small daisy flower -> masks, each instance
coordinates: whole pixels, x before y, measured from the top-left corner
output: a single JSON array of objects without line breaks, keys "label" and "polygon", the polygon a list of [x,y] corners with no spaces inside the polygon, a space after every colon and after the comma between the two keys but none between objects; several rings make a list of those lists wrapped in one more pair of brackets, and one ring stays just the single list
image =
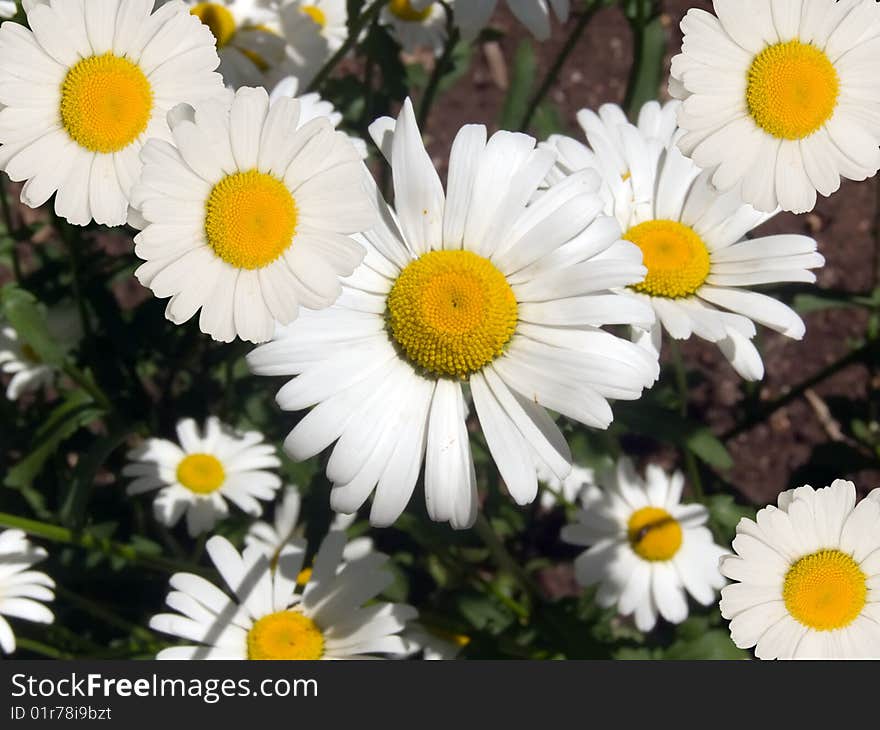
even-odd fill
[{"label": "small daisy flower", "polygon": [[280,9],[280,27],[287,44],[288,61],[292,64],[293,72],[303,84],[308,84],[326,60],[342,47],[348,37],[348,17],[346,0],[283,0]]},{"label": "small daisy flower", "polygon": [[682,21],[683,51],[673,59],[669,93],[684,101],[677,120],[686,133],[678,142],[682,151],[710,173],[713,184],[721,190],[735,189],[744,200],[763,212],[780,208],[798,213],[813,210],[818,192],[827,197],[839,189],[841,177],[860,181],[874,175],[880,166],[880,92],[875,71],[880,61],[880,5],[874,0],[791,0],[783,3],[776,0],[714,0],[715,15],[692,8]]},{"label": "small daisy flower", "polygon": [[393,37],[398,41],[405,52],[411,53],[422,48],[431,48],[437,56],[443,52],[447,36],[447,25],[446,12],[440,2],[429,2],[419,9],[415,9],[416,2],[409,0],[392,0],[382,9],[380,20],[382,24],[390,27]]},{"label": "small daisy flower", "polygon": [[456,659],[461,650],[469,644],[471,640],[466,634],[453,634],[433,627],[429,627],[417,622],[412,622],[402,635],[409,645],[408,657],[421,652],[422,659],[430,661]]},{"label": "small daisy flower", "polygon": [[311,575],[300,593],[296,577],[301,576],[306,545],[299,541],[285,545],[273,571],[268,557],[257,546],[249,546],[240,555],[224,537],[214,536],[206,544],[207,553],[235,598],[201,577],[185,573],[173,575],[169,583],[174,590],[166,597],[168,606],[179,613],[160,614],[151,619],[149,627],[199,644],[161,650],[156,659],[230,659],[279,660],[364,659],[404,653],[408,646],[399,634],[418,613],[410,605],[375,602],[363,606],[389,586],[394,578],[384,567],[388,557],[375,552],[359,561],[341,564],[345,540],[343,533],[333,532],[321,543]]},{"label": "small daisy flower", "polygon": [[[282,498],[275,508],[273,524],[260,520],[252,524],[244,538],[246,546],[257,546],[274,561],[284,548],[293,539],[301,536],[301,530],[297,530],[301,501],[299,490],[295,485],[289,485],[284,488]],[[373,540],[368,537],[360,537],[346,543],[343,558],[347,562],[362,558],[373,549]],[[331,531],[344,531],[355,521],[356,515],[349,516],[336,514],[330,526]]]},{"label": "small daisy flower", "polygon": [[750,287],[785,282],[815,282],[816,276],[809,270],[823,266],[825,260],[816,250],[816,241],[808,236],[789,234],[746,239],[744,235],[773,216],[743,203],[736,192],[721,193],[711,184],[711,176],[682,155],[674,143],[681,133],[675,126],[676,101],[662,107],[651,101],[642,108],[637,126],[628,123],[620,107],[603,105],[598,115],[584,109],[578,116],[592,149],[568,138],[552,137],[548,143],[560,152],[559,175],[586,167],[597,170],[602,177],[606,213],[615,215],[624,232],[623,237],[640,247],[648,274],[641,282],[628,288],[628,293],[652,305],[658,318],[650,333],[637,335],[644,346],[659,351],[663,329],[677,341],[695,336],[717,344],[734,368],[745,380],[760,380],[765,372],[760,355],[750,340],[756,335],[755,322],[796,340],[805,334],[804,322],[790,307]]},{"label": "small daisy flower", "polygon": [[538,480],[543,484],[544,488],[541,493],[540,502],[541,507],[546,510],[554,509],[560,502],[567,504],[574,504],[578,502],[581,494],[586,487],[595,483],[595,472],[591,469],[573,463],[571,471],[568,476],[561,480],[547,469],[545,465],[538,464]]},{"label": "small daisy flower", "polygon": [[[507,5],[515,17],[539,40],[548,40],[551,34],[551,8],[561,24],[567,22],[570,12],[571,0],[507,0]],[[454,19],[464,38],[468,40],[474,39],[487,24],[498,3],[498,0],[463,0],[455,5]],[[417,11],[431,5],[431,0],[410,0],[411,4]]]},{"label": "small daisy flower", "polygon": [[54,581],[44,573],[30,570],[31,566],[47,558],[46,550],[31,543],[22,531],[10,529],[0,532],[0,649],[3,653],[10,654],[15,651],[16,645],[14,633],[6,617],[47,624],[51,624],[54,620],[53,613],[41,603],[54,600]]},{"label": "small daisy flower", "polygon": [[201,309],[199,329],[224,343],[237,338],[254,342],[268,341],[277,323],[288,324],[296,318],[301,306],[318,310],[332,304],[341,293],[340,278],[350,275],[363,258],[363,248],[347,235],[369,228],[377,216],[363,184],[367,174],[357,151],[344,133],[334,131],[328,118],[319,118],[299,127],[300,103],[292,98],[278,98],[271,105],[265,88],[246,88],[195,108],[182,104],[170,115],[174,144],[152,139],[144,148],[144,176],[134,190],[133,201],[144,219],[144,228],[135,238],[135,253],[146,262],[135,271],[139,280],[159,297],[170,297],[165,316],[178,325],[189,320]]},{"label": "small daisy flower", "polygon": [[778,507],[768,506],[757,512],[756,520],[741,519],[732,547],[735,554],[722,557],[721,572],[735,582],[722,590],[720,605],[722,615],[730,621],[731,638],[740,649],[753,647],[759,659],[880,659],[880,491],[857,503],[854,483],[838,479],[829,487],[814,489],[808,485],[779,494]]},{"label": "small daisy flower", "polygon": [[49,0],[27,5],[28,28],[16,23],[4,23],[0,29],[0,166],[14,181],[27,181],[22,190],[21,201],[32,208],[44,204],[55,192],[55,212],[73,224],[84,225],[92,221],[114,227],[127,222],[131,189],[141,173],[140,151],[148,138],[171,139],[166,117],[169,110],[183,100],[194,102],[214,96],[222,87],[221,77],[213,71],[219,63],[212,34],[178,2],[170,2],[152,12],[153,0]]},{"label": "small daisy flower", "polygon": [[11,18],[17,13],[17,9],[15,0],[0,0],[0,18]]},{"label": "small daisy flower", "polygon": [[[58,369],[45,363],[33,347],[23,340],[14,328],[0,321],[0,372],[12,376],[6,388],[6,397],[10,400],[17,400],[23,393],[35,391],[53,384],[58,373]],[[82,336],[81,320],[71,305],[58,307],[49,311],[47,315],[47,328],[50,334],[63,351],[68,351],[76,347]]]},{"label": "small daisy flower", "polygon": [[257,86],[263,84],[267,73],[284,62],[286,44],[280,33],[280,26],[277,6],[264,0],[223,0],[219,2],[201,2],[197,0],[185,0],[190,12],[201,20],[211,31],[215,39],[220,61],[219,71],[228,87],[237,88],[247,85]]},{"label": "small daisy flower", "polygon": [[392,166],[396,210],[392,212],[376,190],[381,222],[362,238],[368,252],[364,263],[344,283],[344,293],[334,307],[302,317],[248,357],[254,372],[265,375],[298,375],[277,394],[280,407],[292,411],[315,407],[288,436],[284,446],[295,459],[308,459],[336,442],[327,467],[333,509],[343,513],[355,513],[375,489],[370,518],[373,525],[390,526],[408,504],[424,461],[426,505],[431,518],[464,529],[476,519],[477,489],[467,424],[467,392],[506,487],[518,504],[531,503],[539,491],[533,453],[560,479],[570,472],[570,453],[564,436],[545,409],[550,409],[593,427],[606,428],[613,418],[607,398],[636,400],[657,375],[657,356],[600,328],[604,325],[651,322],[651,307],[610,290],[644,277],[640,254],[633,244],[620,241],[617,223],[598,215],[597,178],[592,172],[572,176],[529,204],[556,159],[527,135],[500,132],[487,139],[485,126],[464,126],[453,143],[446,191],[423,145],[410,100],[406,101],[398,119],[380,118],[370,130]]},{"label": "small daisy flower", "polygon": [[596,600],[603,607],[616,606],[621,615],[633,615],[638,630],[649,631],[655,626],[658,614],[669,622],[680,623],[688,617],[687,593],[706,607],[715,602],[715,592],[725,584],[717,567],[724,550],[713,542],[712,534],[706,526],[708,511],[700,504],[680,504],[684,479],[680,471],[669,475],[656,465],[648,465],[644,479],[638,475],[629,459],[623,457],[616,467],[598,479],[601,486],[589,485],[584,492],[577,523],[563,527],[562,538],[567,543],[591,546],[574,561],[576,580],[583,586],[599,584]]},{"label": "small daisy flower", "polygon": [[255,431],[239,433],[222,424],[216,417],[209,417],[201,435],[194,419],[183,419],[176,426],[179,444],[164,439],[152,438],[127,454],[131,463],[124,468],[123,476],[135,478],[127,488],[129,496],[159,489],[153,504],[156,520],[167,526],[174,526],[186,512],[187,531],[193,537],[213,529],[217,522],[228,515],[227,499],[251,516],[258,517],[263,513],[259,500],[272,500],[282,481],[273,471],[281,464],[274,447],[263,442],[263,436]]}]

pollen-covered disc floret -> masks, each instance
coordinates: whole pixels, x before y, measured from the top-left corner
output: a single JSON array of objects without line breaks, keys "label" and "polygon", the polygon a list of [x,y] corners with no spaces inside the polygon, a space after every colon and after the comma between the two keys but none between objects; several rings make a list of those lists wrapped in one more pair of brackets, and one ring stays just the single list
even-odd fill
[{"label": "pollen-covered disc floret", "polygon": [[163,525],[174,526],[185,514],[189,534],[194,536],[213,529],[217,522],[228,515],[227,499],[254,518],[262,514],[261,500],[271,500],[282,483],[275,471],[281,464],[274,447],[264,443],[262,435],[256,432],[241,433],[223,424],[212,416],[207,421],[202,433],[193,419],[185,419],[177,423],[178,443],[153,437],[127,454],[130,462],[123,470],[123,475],[133,479],[127,490],[129,496],[158,490],[153,506],[156,517]]},{"label": "pollen-covered disc floret", "polygon": [[503,274],[487,259],[468,251],[434,251],[423,255],[404,269],[394,283],[388,297],[387,314],[390,333],[396,343],[416,366],[434,375],[464,378],[478,371],[502,354],[514,333],[517,319],[517,305],[515,296]]},{"label": "pollen-covered disc floret", "polygon": [[723,617],[729,619],[732,639],[741,648],[753,648],[760,659],[809,658],[813,659],[880,658],[880,531],[880,489],[856,504],[856,491],[852,482],[837,480],[829,487],[817,489],[807,486],[781,493],[777,505],[760,509],[755,521],[742,519],[732,546],[734,554],[722,558],[721,572],[735,582],[723,589],[720,605]]},{"label": "pollen-covered disc floret", "polygon": [[691,9],[681,23],[683,34],[682,53],[673,58],[669,88],[671,95],[684,101],[677,118],[684,132],[677,141],[681,151],[710,173],[713,184],[722,191],[732,190],[759,211],[772,212],[778,207],[801,214],[814,208],[819,193],[827,197],[839,189],[841,177],[859,180],[875,175],[880,165],[880,130],[876,118],[880,89],[875,82],[875,70],[880,62],[880,5],[874,0],[787,0],[781,3],[776,0],[714,0],[715,16],[701,9]]},{"label": "pollen-covered disc floret", "polygon": [[642,252],[644,263],[648,271],[644,281],[632,287],[635,291],[654,296],[675,299],[689,296],[697,292],[704,283],[710,271],[710,258],[705,244],[697,233],[690,227],[674,220],[652,220],[634,226],[624,233],[624,238],[636,244]]},{"label": "pollen-covered disc floret", "polygon": [[182,572],[171,577],[167,603],[176,613],[159,614],[150,620],[151,628],[196,643],[162,650],[157,659],[320,660],[398,657],[408,651],[408,644],[400,635],[418,615],[414,607],[374,600],[393,582],[392,573],[385,568],[387,556],[371,551],[354,562],[345,562],[345,534],[332,530],[318,549],[312,570],[303,569],[307,545],[299,538],[285,543],[274,558],[255,545],[249,545],[241,554],[224,538],[216,535],[206,542],[206,551],[231,592],[231,596],[200,577]]},{"label": "pollen-covered disc floret", "polygon": [[622,615],[633,615],[636,626],[643,631],[652,630],[659,616],[673,623],[682,622],[688,615],[687,593],[703,605],[714,603],[717,590],[725,583],[717,567],[723,549],[714,543],[712,535],[706,526],[708,512],[702,505],[680,503],[684,479],[680,472],[669,474],[654,464],[647,466],[644,478],[638,474],[630,460],[623,457],[614,468],[601,471],[582,490],[577,522],[563,527],[562,540],[590,548],[575,559],[575,575],[581,586],[599,585],[597,599],[602,606],[615,606]]},{"label": "pollen-covered disc floret", "polygon": [[171,108],[184,100],[195,103],[216,95],[222,88],[221,76],[213,72],[219,63],[212,33],[179,2],[162,4],[153,11],[153,4],[139,0],[108,0],[104,2],[26,2],[28,26],[5,22],[0,29],[0,165],[13,180],[25,182],[20,198],[31,207],[41,206],[55,193],[54,212],[70,222],[82,226],[92,221],[114,227],[128,222],[132,188],[143,172],[140,152],[147,139],[167,140],[171,137],[166,117]]}]

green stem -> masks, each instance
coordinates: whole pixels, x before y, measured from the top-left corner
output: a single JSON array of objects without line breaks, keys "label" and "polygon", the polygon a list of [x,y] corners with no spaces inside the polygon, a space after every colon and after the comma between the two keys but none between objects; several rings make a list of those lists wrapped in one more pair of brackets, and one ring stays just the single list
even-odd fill
[{"label": "green stem", "polygon": [[89,394],[92,398],[100,407],[109,412],[113,410],[112,402],[87,374],[71,363],[67,363],[63,368],[64,373],[79,386]]},{"label": "green stem", "polygon": [[21,282],[23,276],[17,247],[19,231],[13,222],[12,210],[7,196],[7,192],[5,184],[5,175],[0,174],[0,208],[2,212],[7,232],[12,240],[12,246],[11,251],[14,276],[17,282]]},{"label": "green stem", "polygon": [[348,37],[344,43],[331,57],[317,73],[307,88],[307,92],[317,91],[330,75],[339,63],[358,42],[362,31],[378,14],[385,4],[385,0],[377,0],[364,11],[359,16],[350,27]]},{"label": "green stem", "polygon": [[[680,415],[685,419],[688,414],[688,391],[686,370],[678,342],[670,338],[670,347],[673,357],[676,384],[679,396]],[[681,450],[685,467],[689,477],[695,498],[702,502],[704,498],[704,492],[699,469],[695,456],[687,446],[683,446]]]},{"label": "green stem", "polygon": [[631,120],[635,120],[642,105],[649,100],[656,99],[662,81],[663,63],[666,47],[666,35],[661,21],[659,9],[651,0],[638,0],[635,17],[629,17],[633,38],[633,62],[628,83],[624,107]]},{"label": "green stem", "polygon": [[200,567],[176,562],[165,558],[144,553],[133,546],[97,536],[85,530],[76,532],[63,527],[0,512],[0,527],[19,529],[33,536],[60,543],[74,546],[89,550],[96,550],[108,556],[121,558],[126,561],[158,572],[169,573],[183,572],[210,573]]},{"label": "green stem", "polygon": [[53,659],[66,660],[73,659],[74,655],[60,650],[47,644],[23,637],[16,637],[17,648],[22,649]]},{"label": "green stem", "polygon": [[72,278],[72,288],[78,309],[85,339],[87,343],[91,343],[94,335],[82,288],[80,259],[79,254],[79,241],[77,235],[75,240],[71,233],[71,225],[59,218],[53,211],[52,218],[62,240],[70,255]]},{"label": "green stem", "polygon": [[539,106],[557,81],[563,66],[576,47],[594,14],[599,8],[600,4],[597,0],[593,0],[590,4],[581,14],[575,26],[566,40],[560,52],[545,75],[538,90],[531,100],[527,109],[518,127],[520,131],[527,131]]},{"label": "green stem", "polygon": [[105,623],[128,633],[141,641],[152,645],[156,643],[156,638],[150,631],[121,617],[104,607],[61,586],[56,586],[55,590],[58,597]]},{"label": "green stem", "polygon": [[442,55],[436,62],[421,102],[418,115],[418,122],[420,129],[424,132],[431,108],[435,100],[441,80],[447,71],[450,64],[453,51],[459,40],[460,36],[458,28],[453,25],[452,16],[447,9],[447,38]]},{"label": "green stem", "polygon": [[530,577],[522,567],[510,554],[495,532],[487,518],[479,512],[474,527],[479,537],[484,543],[501,569],[507,572],[515,578],[524,592],[531,597],[539,596],[539,591]]}]

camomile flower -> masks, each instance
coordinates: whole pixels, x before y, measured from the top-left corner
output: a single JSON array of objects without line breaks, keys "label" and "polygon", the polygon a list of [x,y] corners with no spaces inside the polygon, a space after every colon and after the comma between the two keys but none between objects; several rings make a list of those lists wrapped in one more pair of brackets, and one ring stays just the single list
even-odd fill
[{"label": "camomile flower", "polygon": [[17,13],[17,9],[15,0],[0,0],[0,18],[11,18]]},{"label": "camomile flower", "polygon": [[680,504],[684,479],[680,471],[669,475],[656,465],[647,466],[644,480],[639,476],[628,458],[621,458],[616,468],[599,477],[599,486],[589,485],[584,492],[576,523],[564,526],[561,537],[567,543],[591,546],[574,561],[576,580],[583,586],[599,585],[596,600],[603,607],[616,606],[621,615],[633,615],[638,630],[649,631],[655,626],[658,614],[671,623],[681,623],[688,615],[687,593],[702,605],[714,604],[716,591],[725,584],[718,568],[719,558],[725,551],[713,542],[712,534],[706,526],[708,511],[701,504]]},{"label": "camomile flower", "polygon": [[703,10],[691,9],[680,24],[684,34],[682,52],[673,59],[669,89],[673,96],[685,100],[677,118],[685,133],[678,142],[682,151],[710,173],[713,184],[721,190],[736,190],[744,200],[763,212],[781,209],[803,213],[814,208],[818,192],[827,197],[838,190],[841,177],[860,181],[874,175],[880,167],[880,88],[876,81],[876,69],[880,63],[880,5],[874,0],[751,0],[714,0],[715,16]]},{"label": "camomile flower", "polygon": [[411,53],[421,48],[432,48],[437,56],[442,53],[447,37],[447,25],[446,12],[440,2],[431,2],[418,9],[414,8],[417,2],[409,0],[392,0],[381,10],[380,19],[382,24],[390,27],[392,35],[406,52]]},{"label": "camomile flower", "polygon": [[561,479],[568,475],[571,456],[565,439],[546,408],[593,427],[606,428],[613,418],[607,398],[636,400],[657,375],[657,356],[600,328],[611,323],[649,326],[653,312],[645,303],[610,291],[644,277],[640,254],[633,244],[620,241],[616,222],[598,215],[597,176],[588,172],[567,179],[530,203],[556,158],[527,135],[499,131],[488,140],[485,126],[464,126],[453,142],[446,193],[422,142],[411,103],[407,99],[397,120],[382,118],[370,130],[392,166],[396,208],[393,212],[375,191],[381,221],[363,237],[367,259],[345,282],[342,297],[327,311],[306,314],[249,355],[250,368],[259,375],[297,375],[276,396],[280,407],[293,411],[314,407],[289,434],[284,447],[297,460],[310,458],[336,442],[327,465],[332,507],[341,513],[355,513],[374,491],[370,521],[384,527],[394,522],[408,504],[424,461],[426,505],[431,518],[464,529],[476,520],[477,490],[467,424],[470,399],[491,453],[511,495],[521,505],[537,497],[536,457]]},{"label": "camomile flower", "polygon": [[15,618],[39,623],[50,624],[55,620],[53,614],[43,603],[54,599],[53,589],[56,583],[47,575],[30,569],[33,565],[47,558],[47,552],[41,547],[33,545],[21,530],[8,529],[0,532],[0,649],[3,653],[10,654],[15,651],[16,645],[15,637],[7,618]]},{"label": "camomile flower", "polygon": [[[281,501],[276,504],[273,524],[259,520],[252,524],[244,538],[246,546],[255,546],[259,548],[274,561],[285,546],[293,539],[301,536],[302,530],[297,528],[301,503],[300,493],[296,485],[288,485],[284,488]],[[344,561],[353,561],[361,558],[373,550],[373,540],[368,537],[359,537],[346,543],[343,555]],[[330,526],[330,531],[344,531],[356,520],[356,514],[351,516],[336,514]]]},{"label": "camomile flower", "polygon": [[779,494],[777,507],[770,505],[758,511],[756,520],[740,519],[732,546],[735,554],[722,557],[720,571],[734,582],[722,589],[720,605],[722,615],[730,621],[731,638],[739,648],[754,648],[759,659],[880,659],[880,500],[868,497],[857,504],[854,483],[836,479],[830,487],[814,489],[808,485]]},{"label": "camomile flower", "polygon": [[598,115],[584,109],[577,115],[589,141],[591,150],[572,139],[554,137],[548,141],[560,154],[560,170],[565,173],[585,167],[597,170],[602,175],[605,212],[615,216],[624,232],[623,237],[640,247],[648,274],[639,284],[628,286],[628,294],[652,305],[658,318],[650,333],[638,337],[645,347],[659,351],[663,329],[677,341],[696,336],[716,344],[737,372],[747,380],[760,380],[764,374],[762,358],[750,340],[756,335],[755,322],[796,340],[805,334],[804,322],[792,309],[766,294],[750,290],[754,286],[790,282],[815,282],[816,276],[809,270],[823,266],[825,260],[816,250],[816,240],[804,235],[786,234],[746,239],[744,235],[773,216],[743,203],[735,191],[720,193],[712,184],[710,175],[680,153],[674,142],[682,133],[675,128],[676,101],[662,107],[651,101],[641,109],[638,126],[627,123],[623,110],[613,105],[602,106]]},{"label": "camomile flower", "polygon": [[547,469],[545,465],[538,463],[537,468],[538,481],[542,483],[544,488],[541,493],[540,502],[541,507],[546,510],[552,509],[560,503],[567,504],[577,504],[580,496],[587,486],[595,483],[595,475],[592,469],[573,464],[570,473],[564,479],[560,479]]},{"label": "camomile flower", "polygon": [[282,0],[280,8],[280,23],[281,31],[287,43],[287,54],[294,73],[304,85],[309,83],[320,68],[332,55],[342,47],[348,37],[348,25],[347,0]]},{"label": "camomile flower", "polygon": [[[11,375],[6,391],[6,397],[10,400],[17,400],[23,393],[35,391],[53,384],[59,372],[57,368],[43,361],[38,352],[20,336],[14,328],[0,321],[0,373]],[[61,305],[47,312],[46,322],[48,332],[57,346],[64,352],[75,348],[82,336],[81,321],[72,305]]]},{"label": "camomile flower", "polygon": [[[547,40],[551,34],[551,8],[561,24],[567,22],[570,12],[571,0],[507,0],[507,5],[515,17],[539,40]],[[464,38],[468,40],[474,39],[487,24],[498,3],[498,0],[463,0],[455,5],[454,19]],[[431,0],[409,0],[411,5],[418,11],[432,4]]]},{"label": "camomile flower", "polygon": [[[317,118],[328,118],[333,128],[338,128],[343,119],[343,115],[335,108],[331,102],[324,99],[318,94],[314,92],[298,96],[300,85],[299,79],[294,76],[286,76],[277,82],[270,93],[269,99],[271,105],[278,99],[286,97],[298,99],[300,105],[299,128]],[[368,155],[367,145],[362,138],[347,134],[348,139],[352,142],[362,159],[366,159]]]},{"label": "camomile flower", "polygon": [[241,555],[224,537],[214,536],[206,544],[207,553],[234,597],[197,575],[178,573],[169,580],[173,590],[165,601],[176,613],[159,614],[151,619],[150,628],[197,643],[161,650],[156,659],[233,659],[274,660],[371,659],[405,652],[406,644],[399,634],[418,613],[410,605],[375,602],[363,606],[392,584],[392,574],[384,568],[388,556],[374,552],[359,561],[341,564],[345,538],[342,533],[332,531],[322,543],[314,561],[314,569],[303,587],[296,580],[301,575],[306,547],[302,541],[286,544],[273,570],[268,557],[256,546],[247,547]]},{"label": "camomile flower", "polygon": [[134,478],[127,488],[127,494],[132,495],[158,490],[153,506],[156,519],[167,527],[175,526],[185,512],[188,532],[193,537],[213,529],[217,522],[228,515],[227,499],[251,516],[258,517],[263,513],[259,500],[272,500],[282,481],[274,471],[281,463],[273,446],[263,443],[263,436],[258,431],[236,432],[213,417],[209,417],[201,434],[193,418],[179,421],[176,428],[179,444],[163,439],[151,438],[127,454],[130,462],[123,470],[123,476]]},{"label": "camomile flower", "polygon": [[462,634],[454,634],[434,627],[430,627],[418,622],[411,622],[402,635],[408,645],[409,650],[405,656],[410,657],[421,652],[421,658],[430,661],[456,659],[461,650],[469,644],[471,640],[469,636]]},{"label": "camomile flower", "polygon": [[0,29],[0,166],[14,181],[26,181],[20,199],[31,208],[41,206],[56,192],[55,212],[73,224],[84,225],[92,221],[114,227],[127,222],[131,189],[141,172],[140,152],[147,138],[171,139],[166,117],[169,110],[181,101],[197,102],[215,95],[222,87],[221,77],[213,71],[219,63],[211,33],[178,2],[170,2],[152,12],[153,0],[49,0],[26,6],[29,29],[17,23],[4,23]]},{"label": "camomile flower", "polygon": [[153,139],[143,148],[144,174],[133,194],[133,203],[143,217],[144,228],[135,238],[135,253],[146,261],[134,273],[157,297],[170,297],[165,316],[178,325],[189,320],[201,309],[199,329],[224,343],[237,337],[254,342],[269,340],[277,322],[285,325],[296,318],[301,306],[318,310],[333,303],[341,292],[340,277],[348,276],[362,260],[364,249],[347,235],[370,227],[377,216],[364,187],[365,169],[356,149],[343,133],[334,131],[328,118],[319,118],[299,127],[300,105],[296,99],[278,98],[270,105],[266,89],[246,87],[195,108],[181,104],[170,116],[174,144]]},{"label": "camomile flower", "polygon": [[285,61],[285,40],[281,37],[277,3],[264,0],[222,0],[218,2],[201,2],[197,0],[184,0],[192,13],[210,29],[215,39],[220,61],[219,71],[228,87],[237,88],[246,85],[260,86],[264,81],[267,73]]}]

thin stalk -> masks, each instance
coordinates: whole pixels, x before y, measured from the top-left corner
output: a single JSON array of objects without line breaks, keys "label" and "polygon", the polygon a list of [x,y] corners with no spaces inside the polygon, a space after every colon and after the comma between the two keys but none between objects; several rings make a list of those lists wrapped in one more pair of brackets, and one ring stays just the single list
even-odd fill
[{"label": "thin stalk", "polygon": [[593,16],[598,9],[600,4],[597,0],[593,1],[581,14],[575,26],[566,40],[560,52],[545,75],[538,90],[531,100],[527,109],[519,125],[519,131],[527,131],[539,106],[557,81],[562,68],[576,47]]},{"label": "thin stalk", "polygon": [[100,407],[108,412],[113,410],[113,404],[105,393],[81,370],[71,363],[64,365],[63,369],[64,373],[80,387],[87,392]]},{"label": "thin stalk", "polygon": [[[679,396],[680,415],[685,419],[688,414],[688,392],[686,370],[678,342],[670,337],[676,383]],[[699,468],[693,452],[684,445],[681,450],[685,467],[689,477],[695,498],[702,502],[704,498],[704,492]]]},{"label": "thin stalk", "polygon": [[458,28],[453,25],[452,15],[447,12],[447,38],[442,55],[436,62],[421,102],[418,115],[418,122],[420,129],[424,130],[433,104],[436,98],[440,83],[450,64],[453,51],[459,40],[460,36]]},{"label": "thin stalk", "polygon": [[119,616],[105,607],[75,593],[61,586],[56,586],[55,591],[58,597],[110,626],[113,626],[151,645],[156,643],[156,638],[150,631]]},{"label": "thin stalk", "polygon": [[71,226],[52,212],[52,218],[56,228],[70,256],[72,279],[72,288],[77,305],[86,342],[92,342],[94,335],[91,320],[88,314],[85,298],[82,290],[81,271],[79,252],[79,237],[71,237]]},{"label": "thin stalk", "polygon": [[17,248],[19,229],[14,225],[11,207],[7,196],[7,192],[5,184],[5,176],[0,173],[0,208],[2,212],[7,231],[12,240],[12,259],[14,276],[17,282],[21,282],[23,276]]},{"label": "thin stalk", "polygon": [[56,648],[45,643],[23,637],[16,637],[16,642],[17,648],[26,650],[40,655],[52,659],[66,660],[73,659],[74,655]]},{"label": "thin stalk", "polygon": [[489,550],[499,567],[513,576],[517,581],[524,592],[531,597],[535,597],[539,595],[537,587],[521,565],[511,556],[485,516],[479,512],[474,526],[478,535]]}]

